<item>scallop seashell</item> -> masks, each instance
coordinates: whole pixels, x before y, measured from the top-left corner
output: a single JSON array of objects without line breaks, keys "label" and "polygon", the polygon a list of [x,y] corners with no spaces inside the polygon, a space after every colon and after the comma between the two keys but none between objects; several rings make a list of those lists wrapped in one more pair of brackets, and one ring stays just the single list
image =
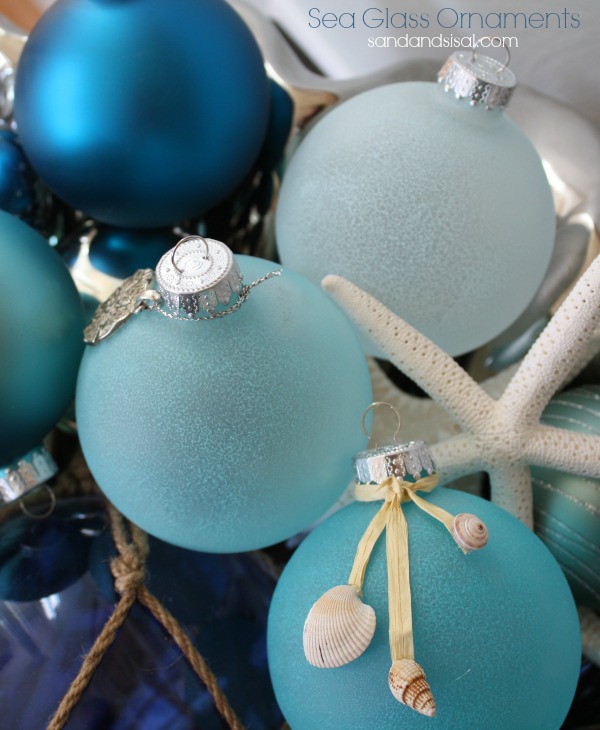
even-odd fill
[{"label": "scallop seashell", "polygon": [[456,542],[462,550],[466,553],[483,548],[488,543],[488,530],[484,523],[475,515],[467,513],[462,513],[457,515],[454,519],[452,527],[452,534]]},{"label": "scallop seashell", "polygon": [[349,663],[361,655],[368,647],[374,635],[376,623],[375,613],[372,607],[362,602],[356,589],[349,585],[340,585],[331,589],[315,602],[308,615],[304,627],[303,640],[305,656],[309,663],[320,668],[330,668],[339,667]]},{"label": "scallop seashell", "polygon": [[426,680],[426,676],[421,666],[412,660],[403,659],[394,661],[388,676],[389,687],[395,699],[419,713],[428,717],[435,717],[436,713],[435,701],[430,687]]}]

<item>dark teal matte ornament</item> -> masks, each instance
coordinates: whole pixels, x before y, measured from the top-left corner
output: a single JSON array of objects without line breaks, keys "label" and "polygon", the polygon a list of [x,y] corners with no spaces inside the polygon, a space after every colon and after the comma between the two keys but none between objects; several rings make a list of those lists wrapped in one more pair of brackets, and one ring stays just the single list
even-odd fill
[{"label": "dark teal matte ornament", "polygon": [[38,22],[26,45],[17,71],[15,113],[23,146],[36,172],[61,199],[100,221],[127,227],[162,227],[202,214],[230,194],[249,172],[260,151],[266,131],[269,112],[269,88],[260,51],[248,28],[225,0],[129,0],[120,3],[97,0],[58,0]]},{"label": "dark teal matte ornament", "polygon": [[78,368],[83,348],[83,312],[80,298],[66,266],[58,255],[39,234],[15,217],[0,210],[0,466],[7,464],[39,444],[60,418],[73,396]]}]

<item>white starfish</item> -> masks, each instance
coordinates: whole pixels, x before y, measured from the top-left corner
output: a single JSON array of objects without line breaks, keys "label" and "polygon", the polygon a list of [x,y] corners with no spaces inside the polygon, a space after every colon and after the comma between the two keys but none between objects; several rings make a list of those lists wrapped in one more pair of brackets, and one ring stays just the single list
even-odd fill
[{"label": "white starfish", "polygon": [[492,398],[445,352],[367,293],[341,277],[327,276],[322,285],[346,311],[356,324],[373,339],[394,364],[448,411],[464,432],[432,446],[442,483],[463,475],[486,470],[490,476],[493,501],[508,510],[529,526],[533,527],[533,513],[530,465],[544,466],[600,479],[600,438],[540,424],[540,416],[553,395],[573,374],[587,363],[598,347],[597,327],[600,320],[600,256],[591,264],[527,354],[499,399]]}]

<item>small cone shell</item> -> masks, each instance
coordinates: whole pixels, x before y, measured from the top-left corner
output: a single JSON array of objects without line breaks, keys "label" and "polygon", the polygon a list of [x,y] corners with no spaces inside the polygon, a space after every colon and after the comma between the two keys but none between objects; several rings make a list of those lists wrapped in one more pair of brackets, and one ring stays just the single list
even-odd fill
[{"label": "small cone shell", "polygon": [[389,686],[392,693],[397,700],[419,713],[428,717],[436,717],[436,707],[434,698],[429,685],[425,678],[425,674],[420,665],[411,660],[401,659],[394,662],[390,670],[388,678]]},{"label": "small cone shell", "polygon": [[462,513],[457,515],[454,519],[452,527],[452,534],[459,547],[466,553],[483,548],[488,543],[488,531],[484,523],[475,515],[467,513]]},{"label": "small cone shell", "polygon": [[376,623],[375,613],[372,607],[362,602],[355,588],[349,585],[340,585],[329,590],[313,605],[305,621],[303,639],[305,656],[309,663],[316,667],[325,668],[339,667],[349,663],[361,655],[368,647],[374,635]]}]

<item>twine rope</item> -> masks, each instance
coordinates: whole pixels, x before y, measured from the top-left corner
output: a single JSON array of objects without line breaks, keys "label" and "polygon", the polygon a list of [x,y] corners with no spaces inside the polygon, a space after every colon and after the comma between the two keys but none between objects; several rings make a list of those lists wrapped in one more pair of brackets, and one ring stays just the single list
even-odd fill
[{"label": "twine rope", "polygon": [[145,565],[149,550],[147,536],[141,529],[129,522],[127,528],[123,516],[110,504],[108,508],[112,533],[118,554],[111,562],[110,567],[115,580],[115,587],[120,596],[114,610],[84,660],[78,674],[73,681],[48,725],[46,730],[62,730],[91,680],[102,659],[112,644],[136,600],[146,607],[165,629],[178,646],[193,669],[211,694],[217,710],[232,730],[244,730],[243,726],[229,703],[228,699],[219,686],[215,676],[174,617],[148,589],[145,585]]}]

